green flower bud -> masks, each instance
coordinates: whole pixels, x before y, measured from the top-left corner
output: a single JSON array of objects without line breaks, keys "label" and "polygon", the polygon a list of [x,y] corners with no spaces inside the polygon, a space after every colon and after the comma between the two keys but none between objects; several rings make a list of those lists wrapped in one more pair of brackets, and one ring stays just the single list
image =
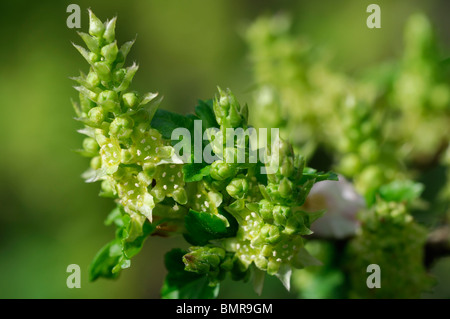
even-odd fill
[{"label": "green flower bud", "polygon": [[285,176],[281,181],[279,187],[279,193],[283,198],[287,198],[291,195],[292,195],[293,188],[291,180],[290,182]]},{"label": "green flower bud", "polygon": [[96,87],[100,84],[100,80],[98,76],[95,72],[90,71],[87,76],[86,79],[86,83],[92,88]]},{"label": "green flower bud", "polygon": [[219,271],[219,267],[221,263],[224,259],[226,254],[224,249],[217,247],[211,248],[207,246],[203,247],[191,247],[189,253],[183,256],[183,261],[185,265],[185,270],[202,274],[207,274],[211,272],[213,276],[218,275]]},{"label": "green flower bud", "polygon": [[270,245],[264,245],[262,249],[261,250],[261,254],[266,257],[272,256],[273,250]]},{"label": "green flower bud", "polygon": [[107,45],[102,48],[101,51],[102,56],[105,58],[106,62],[111,63],[113,63],[116,58],[118,51],[118,49],[116,41],[114,41],[114,42]]},{"label": "green flower bud", "polygon": [[277,205],[277,206],[274,207],[273,213],[273,217],[275,225],[285,225],[287,220],[291,215],[291,211],[290,207]]},{"label": "green flower bud", "polygon": [[231,181],[231,182],[226,188],[227,191],[230,196],[236,199],[243,199],[247,192],[248,192],[249,186],[247,179],[243,178],[236,178]]},{"label": "green flower bud", "polygon": [[100,61],[100,55],[97,54],[93,52],[90,52],[88,56],[89,61],[92,65],[93,64],[97,62]]},{"label": "green flower bud", "polygon": [[223,163],[225,162],[219,160],[212,163],[210,173],[211,177],[217,180],[223,180],[231,177],[236,175],[237,168],[233,164]]},{"label": "green flower bud", "polygon": [[312,234],[312,231],[308,228],[306,226],[304,222],[303,217],[296,215],[298,216],[292,216],[288,218],[284,231],[286,234],[291,235],[293,234],[308,235]]},{"label": "green flower bud", "polygon": [[[226,254],[225,250],[223,248],[215,247],[214,247],[209,250],[210,254],[212,254],[219,257],[220,260],[223,260],[225,258]],[[218,267],[218,264],[217,265]]]},{"label": "green flower bud", "polygon": [[125,106],[129,107],[127,108],[132,108],[138,105],[139,99],[136,93],[132,92],[128,92],[128,93],[123,94],[122,98]]},{"label": "green flower bud", "polygon": [[[234,128],[240,126],[244,119],[241,113],[241,108],[239,104],[229,89],[225,92],[218,88],[220,97],[215,99],[213,104],[213,108],[215,113],[218,124],[226,128]],[[243,112],[247,114],[248,116],[248,110]]]},{"label": "green flower bud", "polygon": [[114,82],[116,85],[120,85],[124,79],[124,78],[126,74],[126,69],[125,69],[122,68],[115,71],[114,70],[113,77]]},{"label": "green flower bud", "polygon": [[106,22],[106,25],[105,30],[103,36],[107,43],[111,43],[115,38],[115,30],[117,17],[115,17],[109,21]]},{"label": "green flower bud", "polygon": [[89,34],[98,38],[102,36],[105,30],[105,27],[101,20],[96,17],[94,13],[90,10],[89,11]]},{"label": "green flower bud", "polygon": [[134,123],[132,119],[128,117],[124,116],[122,116],[114,119],[110,126],[110,133],[118,138],[129,138],[133,132],[133,127]]},{"label": "green flower bud", "polygon": [[267,272],[269,275],[273,275],[277,273],[281,265],[281,263],[276,261],[276,259],[272,258],[270,258],[267,267]]},{"label": "green flower bud", "polygon": [[89,109],[88,116],[89,120],[94,126],[99,127],[100,127],[105,120],[107,116],[106,112],[104,111],[102,107],[95,107],[90,110]]},{"label": "green flower bud", "polygon": [[256,266],[260,269],[262,270],[266,270],[268,265],[268,260],[262,256],[258,256],[254,261]]},{"label": "green flower bud", "polygon": [[273,226],[275,225],[265,224],[261,229],[260,233],[263,238],[265,238],[266,241],[271,244],[274,244],[278,242],[280,238],[280,232],[278,228],[279,227]]},{"label": "green flower bud", "polygon": [[259,202],[259,212],[261,216],[264,220],[271,220],[273,217],[273,204],[272,204],[268,201],[264,199]]},{"label": "green flower bud", "polygon": [[115,191],[113,186],[109,180],[103,180],[101,184],[101,196],[106,197],[115,197],[116,191]]},{"label": "green flower bud", "polygon": [[185,270],[188,271],[197,273],[202,274],[206,274],[210,271],[211,267],[211,266],[194,253],[190,253],[183,256],[183,262],[185,265]]},{"label": "green flower bud", "polygon": [[282,164],[280,168],[280,173],[285,177],[289,177],[293,174],[294,170],[294,160],[292,157],[288,157],[284,159]]},{"label": "green flower bud", "polygon": [[80,92],[79,96],[81,109],[84,113],[88,113],[90,109],[96,106],[96,103],[91,100],[86,96],[84,94]]},{"label": "green flower bud", "polygon": [[102,61],[100,62],[96,62],[92,65],[99,77],[102,81],[109,82],[111,79],[111,71],[110,66],[106,61]]},{"label": "green flower bud", "polygon": [[94,138],[88,137],[83,140],[83,147],[86,152],[93,154],[93,155],[98,154],[99,148],[99,146],[97,142]]},{"label": "green flower bud", "polygon": [[102,165],[101,158],[100,156],[95,156],[97,157],[93,157],[90,162],[90,167],[95,170],[100,169]]},{"label": "green flower bud", "polygon": [[98,103],[102,105],[105,109],[105,110],[113,112],[119,112],[120,110],[120,105],[118,102],[118,96],[116,92],[114,91],[109,90],[105,90],[100,93],[98,97]]}]

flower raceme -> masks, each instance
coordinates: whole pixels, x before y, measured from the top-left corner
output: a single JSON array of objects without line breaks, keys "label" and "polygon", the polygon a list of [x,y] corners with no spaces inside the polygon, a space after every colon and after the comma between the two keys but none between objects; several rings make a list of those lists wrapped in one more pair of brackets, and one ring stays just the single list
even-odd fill
[{"label": "flower raceme", "polygon": [[[116,17],[103,23],[89,10],[90,22],[89,33],[78,33],[88,48],[73,44],[90,65],[89,73],[73,78],[78,84],[75,88],[79,93],[79,102],[73,102],[77,118],[85,127],[78,132],[86,135],[80,154],[91,158],[90,168],[83,176],[87,182],[101,181],[101,196],[114,198],[118,205],[107,218],[107,223],[117,226],[116,238],[101,249],[90,266],[90,279],[94,280],[99,277],[116,278],[122,269],[129,267],[131,258],[139,252],[147,236],[181,233],[192,246],[189,251],[173,250],[166,255],[166,266],[169,272],[161,292],[164,298],[201,297],[216,297],[221,280],[229,273],[234,280],[247,280],[252,272],[261,287],[262,272],[278,276],[288,289],[292,269],[319,263],[305,250],[303,236],[311,234],[310,225],[324,212],[306,212],[301,208],[314,184],[323,180],[337,180],[336,175],[307,168],[302,157],[295,154],[290,144],[279,137],[276,129],[270,132],[271,142],[267,141],[267,131],[260,131],[260,140],[255,136],[256,131],[248,125],[248,106],[241,106],[230,90],[221,90],[214,100],[200,101],[193,114],[184,116],[157,108],[161,101],[155,93],[140,94],[128,88],[139,67],[135,64],[124,68],[126,57],[135,41],[131,41],[118,46],[115,36]],[[204,294],[194,296],[186,286],[194,281],[205,282]]]}]

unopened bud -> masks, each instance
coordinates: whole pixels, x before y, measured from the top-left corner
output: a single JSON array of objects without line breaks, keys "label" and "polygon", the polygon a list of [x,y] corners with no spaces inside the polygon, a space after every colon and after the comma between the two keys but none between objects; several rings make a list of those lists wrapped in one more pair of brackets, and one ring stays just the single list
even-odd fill
[{"label": "unopened bud", "polygon": [[105,27],[101,20],[96,17],[94,13],[90,10],[89,11],[89,34],[93,35],[91,36],[101,37],[103,34],[105,30]]},{"label": "unopened bud", "polygon": [[116,41],[105,46],[101,49],[101,53],[102,55],[108,63],[113,63],[116,58],[118,51],[118,49]]},{"label": "unopened bud", "polygon": [[106,118],[106,112],[101,108],[103,107],[95,107],[90,110],[89,109],[88,116],[90,121],[94,126],[99,127],[100,127],[105,120]]},{"label": "unopened bud", "polygon": [[227,191],[230,196],[236,199],[242,199],[246,194],[249,188],[249,186],[248,181],[244,178],[236,178],[231,181],[231,182],[226,188]]},{"label": "unopened bud", "polygon": [[139,99],[136,93],[132,92],[128,92],[128,93],[123,94],[122,98],[124,103],[128,108],[132,108],[138,104],[139,100]]},{"label": "unopened bud", "polygon": [[132,128],[134,124],[132,119],[128,117],[124,116],[122,116],[114,119],[110,126],[110,133],[118,138],[129,138],[133,132]]}]

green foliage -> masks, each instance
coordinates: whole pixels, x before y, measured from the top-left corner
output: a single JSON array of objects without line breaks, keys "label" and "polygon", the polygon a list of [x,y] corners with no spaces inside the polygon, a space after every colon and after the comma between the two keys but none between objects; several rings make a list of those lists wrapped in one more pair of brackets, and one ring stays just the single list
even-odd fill
[{"label": "green foliage", "polygon": [[93,281],[100,277],[109,278],[117,278],[121,270],[130,267],[132,257],[139,253],[143,246],[144,240],[156,230],[156,225],[151,223],[144,218],[131,218],[130,215],[126,214],[122,207],[118,206],[109,215],[105,223],[108,225],[113,224],[117,227],[116,234],[116,238],[101,249],[95,257],[90,266],[89,273],[89,280]]}]

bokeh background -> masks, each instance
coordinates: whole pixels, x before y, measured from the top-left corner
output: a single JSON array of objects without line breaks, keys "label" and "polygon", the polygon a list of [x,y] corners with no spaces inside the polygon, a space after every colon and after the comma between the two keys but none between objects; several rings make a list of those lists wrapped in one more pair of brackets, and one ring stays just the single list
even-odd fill
[{"label": "bokeh background", "polygon": [[[81,125],[73,120],[74,112],[69,99],[78,97],[69,77],[88,69],[87,64],[72,46],[71,41],[82,43],[75,31],[66,27],[68,3],[77,3],[82,9],[82,30],[86,31],[88,26],[87,8],[91,8],[103,20],[118,15],[117,38],[121,43],[137,36],[137,41],[128,59],[139,61],[140,67],[132,86],[140,92],[157,91],[165,97],[161,107],[183,113],[192,111],[198,98],[209,99],[215,94],[217,85],[231,88],[241,101],[250,101],[252,76],[245,43],[241,35],[246,25],[262,14],[289,13],[293,18],[295,30],[334,52],[334,63],[349,72],[401,55],[403,25],[410,14],[420,11],[428,15],[436,28],[443,50],[450,56],[450,21],[446,15],[450,7],[449,1],[380,0],[374,1],[355,0],[339,1],[221,0],[97,1],[3,1],[0,5],[0,146],[0,298],[157,298],[165,273],[162,255],[171,248],[186,245],[180,238],[149,238],[141,254],[133,259],[131,269],[124,271],[117,281],[99,280],[93,284],[88,282],[87,269],[96,252],[113,237],[114,229],[103,225],[103,221],[114,204],[110,200],[98,197],[99,184],[84,184],[80,174],[88,167],[88,160],[72,152],[81,145],[82,136],[75,132]],[[450,298],[450,260],[444,259],[433,268],[441,283],[427,297]],[[250,285],[225,281],[219,298],[257,298]],[[275,278],[267,278],[262,298],[297,298],[297,291],[288,293]],[[366,27],[366,7],[371,3],[380,4],[382,12],[382,29],[371,30]],[[68,289],[66,285],[66,266],[73,263],[81,266],[82,289]]]}]

